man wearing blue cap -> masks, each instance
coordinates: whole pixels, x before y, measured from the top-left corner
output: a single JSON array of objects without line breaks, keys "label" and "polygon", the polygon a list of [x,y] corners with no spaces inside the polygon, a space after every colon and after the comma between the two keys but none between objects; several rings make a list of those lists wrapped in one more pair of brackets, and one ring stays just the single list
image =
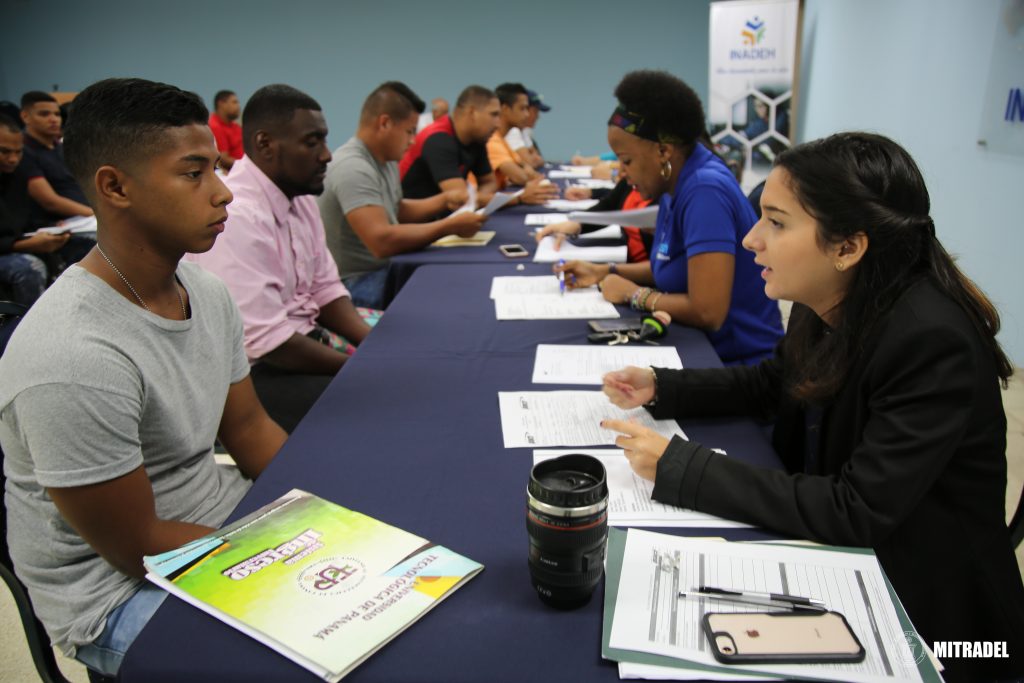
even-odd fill
[{"label": "man wearing blue cap", "polygon": [[541,112],[550,111],[551,107],[543,101],[543,96],[528,88],[529,115],[526,125],[522,128],[511,128],[504,138],[511,149],[517,153],[523,161],[535,168],[541,168],[545,162],[533,138],[533,130]]}]

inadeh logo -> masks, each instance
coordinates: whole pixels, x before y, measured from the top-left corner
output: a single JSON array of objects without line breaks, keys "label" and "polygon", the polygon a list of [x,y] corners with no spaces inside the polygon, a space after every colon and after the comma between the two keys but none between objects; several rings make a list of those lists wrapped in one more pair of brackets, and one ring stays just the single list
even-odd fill
[{"label": "inadeh logo", "polygon": [[761,43],[764,37],[765,29],[765,21],[756,16],[754,18],[747,21],[741,33],[744,45],[752,46]]}]

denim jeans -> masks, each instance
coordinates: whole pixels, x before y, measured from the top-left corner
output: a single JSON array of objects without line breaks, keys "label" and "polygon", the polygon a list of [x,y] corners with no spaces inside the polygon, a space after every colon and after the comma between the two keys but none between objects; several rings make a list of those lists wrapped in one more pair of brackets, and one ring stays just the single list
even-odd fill
[{"label": "denim jeans", "polygon": [[134,595],[115,609],[108,615],[105,628],[98,638],[90,644],[77,648],[76,659],[90,669],[108,676],[116,675],[126,652],[168,594],[164,590],[146,583]]},{"label": "denim jeans", "polygon": [[47,269],[43,261],[36,256],[24,253],[9,253],[0,255],[0,284],[8,289],[11,300],[24,305],[29,306],[41,296],[46,286],[47,274]]},{"label": "denim jeans", "polygon": [[384,310],[384,294],[387,277],[387,267],[372,272],[349,276],[341,280],[350,293],[353,304],[357,307],[361,307],[380,310]]}]

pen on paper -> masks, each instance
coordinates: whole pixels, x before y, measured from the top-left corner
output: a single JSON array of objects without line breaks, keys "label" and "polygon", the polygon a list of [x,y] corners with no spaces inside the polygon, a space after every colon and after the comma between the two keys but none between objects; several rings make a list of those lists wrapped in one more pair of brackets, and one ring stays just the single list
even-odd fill
[{"label": "pen on paper", "polygon": [[[558,275],[559,285],[560,291],[560,295],[564,296],[566,287],[564,270],[559,270]],[[560,268],[564,268],[565,264],[564,259],[560,259],[558,263]]]},{"label": "pen on paper", "polygon": [[706,598],[748,604],[783,607],[790,609],[800,609],[816,611],[826,611],[827,607],[823,601],[803,597],[784,594],[749,591],[734,591],[720,588],[705,586],[701,586],[688,592],[680,592],[680,597],[691,597]]}]

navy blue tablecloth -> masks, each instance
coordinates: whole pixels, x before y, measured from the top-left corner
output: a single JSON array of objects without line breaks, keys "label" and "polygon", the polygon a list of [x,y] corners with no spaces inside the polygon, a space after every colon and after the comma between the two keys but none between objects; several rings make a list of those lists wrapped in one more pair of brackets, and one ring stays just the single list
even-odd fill
[{"label": "navy blue tablecloth", "polygon": [[[585,343],[585,321],[496,321],[489,291],[492,276],[550,272],[547,266],[473,265],[420,267],[373,332],[327,390],[232,515],[234,520],[296,487],[416,533],[485,564],[485,571],[356,669],[346,681],[565,681],[617,680],[617,668],[600,657],[602,587],[588,606],[572,612],[556,612],[540,603],[528,581],[525,488],[532,462],[530,449],[503,449],[497,395],[499,391],[576,388],[530,384],[537,343]],[[128,652],[120,677],[126,682],[315,680],[313,675],[262,645],[172,596],[165,602]],[[769,467],[781,466],[756,424],[732,420],[703,420],[682,423],[689,437],[726,450],[733,456]],[[693,367],[720,365],[703,333],[674,325],[666,341],[678,346],[684,364]],[[665,529],[669,533],[724,535],[738,540],[771,537],[761,530]]]}]

